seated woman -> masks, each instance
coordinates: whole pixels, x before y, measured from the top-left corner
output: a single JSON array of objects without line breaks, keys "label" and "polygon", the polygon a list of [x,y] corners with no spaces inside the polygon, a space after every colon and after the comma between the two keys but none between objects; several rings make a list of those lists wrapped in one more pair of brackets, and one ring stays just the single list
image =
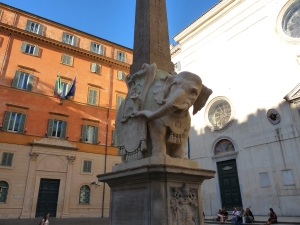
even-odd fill
[{"label": "seated woman", "polygon": [[265,224],[268,225],[269,225],[273,223],[277,223],[277,216],[275,212],[274,212],[272,208],[268,209],[270,210],[270,215],[269,213],[270,218],[269,218],[267,223]]},{"label": "seated woman", "polygon": [[254,221],[254,217],[250,209],[248,208],[246,208],[245,217],[245,222],[248,223],[253,223]]},{"label": "seated woman", "polygon": [[224,208],[221,213],[222,217],[220,219],[220,223],[224,223],[228,218],[228,213]]},{"label": "seated woman", "polygon": [[217,218],[213,218],[213,220],[218,221],[220,221],[222,216],[222,211],[223,210],[219,209],[217,214]]}]

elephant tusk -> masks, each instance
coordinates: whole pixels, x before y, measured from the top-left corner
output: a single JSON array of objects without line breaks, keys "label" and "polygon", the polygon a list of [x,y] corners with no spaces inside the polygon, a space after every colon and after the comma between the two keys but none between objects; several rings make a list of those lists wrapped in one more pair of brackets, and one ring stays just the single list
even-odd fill
[{"label": "elephant tusk", "polygon": [[188,103],[184,103],[180,105],[173,104],[174,107],[178,109],[176,110],[182,110],[183,111],[188,110],[189,106]]}]

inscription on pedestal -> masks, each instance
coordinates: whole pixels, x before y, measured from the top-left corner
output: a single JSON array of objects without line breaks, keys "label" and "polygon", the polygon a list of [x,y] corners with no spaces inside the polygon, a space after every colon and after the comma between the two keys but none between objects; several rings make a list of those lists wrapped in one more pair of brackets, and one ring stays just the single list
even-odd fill
[{"label": "inscription on pedestal", "polygon": [[111,213],[112,223],[110,224],[117,225],[131,225],[136,224],[143,225],[147,225],[148,223],[147,212],[148,214],[147,203],[147,188],[141,188],[139,189],[132,189],[117,191],[113,191],[112,198],[112,203],[113,205]]}]

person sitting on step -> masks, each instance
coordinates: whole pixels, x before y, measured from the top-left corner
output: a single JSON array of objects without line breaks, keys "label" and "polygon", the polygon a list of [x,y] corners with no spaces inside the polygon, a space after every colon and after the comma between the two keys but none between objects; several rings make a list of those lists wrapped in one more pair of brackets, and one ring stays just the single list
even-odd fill
[{"label": "person sitting on step", "polygon": [[229,220],[233,222],[237,221],[237,216],[238,218],[239,212],[237,211],[237,207],[236,209],[235,207],[232,213],[233,217]]},{"label": "person sitting on step", "polygon": [[268,214],[269,216],[268,223],[267,221],[266,225],[269,225],[273,223],[277,223],[277,216],[275,212],[274,212],[272,208],[268,209],[270,210],[270,214]]},{"label": "person sitting on step", "polygon": [[254,222],[254,218],[253,214],[250,209],[251,208],[246,208],[245,217],[245,222],[248,223],[253,223]]},{"label": "person sitting on step", "polygon": [[221,213],[222,217],[220,219],[220,223],[224,223],[228,218],[228,213],[224,208]]}]

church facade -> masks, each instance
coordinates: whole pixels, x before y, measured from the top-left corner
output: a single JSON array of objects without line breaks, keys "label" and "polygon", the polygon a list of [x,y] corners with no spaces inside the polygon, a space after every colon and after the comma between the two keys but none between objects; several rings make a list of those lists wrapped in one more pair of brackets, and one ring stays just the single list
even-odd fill
[{"label": "church facade", "polygon": [[297,207],[300,203],[300,141],[299,137],[300,127],[300,105],[298,101],[300,96],[300,0],[223,0],[175,36],[176,45],[171,45],[171,52],[176,71],[192,71],[201,77],[204,84],[211,88],[213,92],[206,105],[199,113],[192,117],[192,127],[190,133],[188,146],[190,159],[197,160],[201,168],[212,169],[217,171],[215,178],[204,182],[202,189],[204,214],[214,216],[219,208],[230,210],[234,207],[250,208],[254,215],[267,215],[271,206],[279,216],[295,216],[299,215]]}]

